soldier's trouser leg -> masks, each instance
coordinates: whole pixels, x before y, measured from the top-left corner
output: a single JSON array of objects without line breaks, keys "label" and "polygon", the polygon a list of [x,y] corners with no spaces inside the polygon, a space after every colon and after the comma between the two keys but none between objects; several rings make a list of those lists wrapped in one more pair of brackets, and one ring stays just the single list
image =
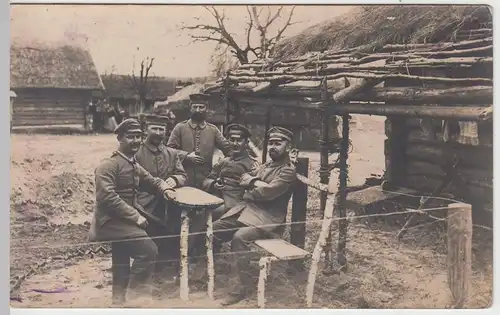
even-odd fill
[{"label": "soldier's trouser leg", "polygon": [[149,238],[144,239],[130,240],[123,242],[118,242],[113,245],[120,250],[126,253],[134,260],[130,269],[130,277],[128,285],[131,292],[134,296],[142,295],[151,296],[152,292],[152,284],[151,282],[158,251],[157,247],[153,240]]},{"label": "soldier's trouser leg", "polygon": [[[238,274],[245,291],[250,291],[254,289],[254,278],[251,273],[250,265],[251,257],[250,248],[249,246],[259,239],[269,238],[269,234],[264,231],[257,228],[251,227],[241,227],[233,236],[231,242],[231,248],[232,252],[237,253],[236,256]],[[237,254],[240,252],[242,254]]]},{"label": "soldier's trouser leg", "polygon": [[126,294],[126,290],[128,285],[130,274],[130,257],[128,253],[115,243],[112,243],[112,300],[113,304],[118,305],[125,303]]},{"label": "soldier's trouser leg", "polygon": [[172,260],[178,260],[180,257],[180,241],[181,219],[181,211],[180,207],[171,206],[168,210],[168,217],[167,222],[168,230],[166,234],[168,237],[165,243],[165,248],[168,248],[168,258]]}]

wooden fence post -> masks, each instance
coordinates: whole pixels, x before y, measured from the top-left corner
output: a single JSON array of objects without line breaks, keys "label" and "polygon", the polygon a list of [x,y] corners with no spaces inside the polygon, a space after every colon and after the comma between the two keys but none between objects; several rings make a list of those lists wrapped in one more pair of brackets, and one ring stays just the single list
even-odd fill
[{"label": "wooden fence post", "polygon": [[468,298],[472,269],[471,265],[472,229],[472,208],[470,204],[460,203],[448,204],[447,236],[448,254],[447,258],[448,270],[448,282],[454,303],[453,308],[463,308]]},{"label": "wooden fence post", "polygon": [[[292,206],[290,237],[290,241],[292,244],[304,249],[305,245],[306,227],[305,220],[306,222],[307,204],[308,186],[300,181],[298,179],[293,193]],[[298,158],[298,162],[296,168],[298,174],[308,177],[309,158]],[[304,266],[302,261],[294,263],[294,267],[301,268]],[[300,222],[302,223],[295,223]]]}]

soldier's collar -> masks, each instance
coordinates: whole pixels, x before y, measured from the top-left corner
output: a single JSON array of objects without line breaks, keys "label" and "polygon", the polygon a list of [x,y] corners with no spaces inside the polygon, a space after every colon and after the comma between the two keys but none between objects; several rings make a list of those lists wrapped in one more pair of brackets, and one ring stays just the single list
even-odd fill
[{"label": "soldier's collar", "polygon": [[188,123],[189,124],[191,128],[196,129],[194,128],[199,127],[200,129],[204,129],[206,126],[206,121],[204,121],[200,124],[193,122],[191,118],[190,120],[189,118]]},{"label": "soldier's collar", "polygon": [[154,153],[162,151],[164,146],[162,141],[159,146],[156,147],[146,141],[143,144],[147,149]]},{"label": "soldier's collar", "polygon": [[135,156],[131,158],[129,158],[124,154],[118,150],[113,152],[113,156],[118,155],[127,161],[132,164],[135,164],[136,162]]},{"label": "soldier's collar", "polygon": [[271,160],[266,163],[269,166],[277,166],[287,164],[291,164],[290,157],[288,156],[280,160],[276,161]]},{"label": "soldier's collar", "polygon": [[248,157],[249,155],[247,151],[246,150],[240,154],[235,156],[231,155],[231,157],[230,158],[235,161],[237,161]]}]

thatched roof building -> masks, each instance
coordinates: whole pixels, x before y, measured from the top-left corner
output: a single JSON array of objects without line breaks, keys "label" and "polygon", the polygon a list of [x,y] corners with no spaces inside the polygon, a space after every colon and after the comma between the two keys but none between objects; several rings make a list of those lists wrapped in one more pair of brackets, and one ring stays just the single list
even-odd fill
[{"label": "thatched roof building", "polygon": [[404,44],[450,42],[469,39],[473,39],[492,28],[492,14],[488,6],[436,5],[369,5],[358,7],[347,13],[335,19],[318,24],[308,28],[295,36],[287,38],[280,42],[275,49],[274,58],[285,59],[300,56],[310,52],[318,52],[328,50],[339,50],[357,47],[366,52],[375,51],[386,44]]},{"label": "thatched roof building", "polygon": [[13,107],[13,128],[24,126],[66,126],[85,127],[89,125],[86,118],[87,107],[94,91],[103,89],[104,87],[90,52],[83,47],[64,44],[20,44],[15,42],[11,45],[10,54],[10,88],[18,94]]},{"label": "thatched roof building", "polygon": [[15,43],[11,46],[10,53],[10,85],[12,89],[27,88],[50,88],[73,89],[103,89],[103,84],[91,55],[90,52],[81,47],[65,45],[60,46],[52,45],[19,45]]}]

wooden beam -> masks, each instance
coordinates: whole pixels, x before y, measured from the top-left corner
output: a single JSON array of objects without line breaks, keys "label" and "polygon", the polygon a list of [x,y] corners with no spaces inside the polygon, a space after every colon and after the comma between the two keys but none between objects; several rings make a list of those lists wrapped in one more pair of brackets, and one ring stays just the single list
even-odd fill
[{"label": "wooden beam", "polygon": [[477,77],[479,78],[455,78],[426,76],[422,76],[392,73],[388,74],[386,73],[382,74],[366,72],[346,72],[327,75],[296,75],[292,73],[288,74],[280,74],[273,76],[265,77],[261,77],[257,75],[242,76],[240,77],[231,75],[229,77],[232,82],[244,83],[253,82],[257,82],[286,81],[290,82],[299,81],[321,81],[326,78],[328,80],[334,80],[344,78],[376,79],[383,80],[394,79],[409,82],[423,83],[446,84],[457,86],[467,86],[484,84],[485,85],[492,85],[492,79]]},{"label": "wooden beam", "polygon": [[338,192],[336,196],[336,201],[337,215],[339,218],[338,226],[339,234],[337,253],[337,258],[339,265],[343,268],[347,267],[346,249],[348,221],[346,218],[346,208],[347,190],[346,192],[348,177],[348,161],[349,139],[349,120],[350,116],[346,114],[342,118],[342,139],[339,163],[339,177]]},{"label": "wooden beam", "polygon": [[365,91],[352,99],[358,101],[385,102],[390,102],[402,104],[455,104],[493,104],[493,86],[470,86],[468,87],[458,87],[434,89],[435,88],[417,88],[419,87],[405,88],[396,87],[392,88],[386,87],[375,88]]},{"label": "wooden beam", "polygon": [[269,137],[268,133],[270,128],[271,122],[271,116],[273,107],[271,105],[267,110],[265,122],[264,138],[262,148],[263,148],[262,157],[262,164],[266,163],[268,153],[267,142],[268,144]]},{"label": "wooden beam", "polygon": [[[329,151],[329,123],[330,121],[329,116],[326,110],[323,110],[322,118],[321,123],[320,145],[321,149],[320,156],[320,182],[323,184],[328,185],[330,176],[328,161]],[[322,84],[321,95],[322,101],[326,109],[329,100],[327,86],[327,81],[323,79]],[[324,192],[320,192],[320,211],[323,217],[324,215],[325,208],[328,195]]]},{"label": "wooden beam", "polygon": [[[290,243],[303,249],[305,248],[306,232],[306,224],[308,191],[308,186],[297,179],[294,189],[292,204],[291,224],[290,233]],[[298,162],[296,165],[296,169],[297,173],[308,178],[309,158],[298,158]],[[297,269],[302,270],[304,266],[303,261],[293,262],[293,267]]]},{"label": "wooden beam", "polygon": [[490,106],[471,106],[467,107],[461,106],[445,106],[423,105],[419,106],[403,105],[367,104],[338,104],[329,108],[330,114],[346,114],[344,113],[390,116],[417,117],[425,117],[447,119],[469,120],[474,121],[490,119],[491,115],[483,115],[488,112]]},{"label": "wooden beam", "polygon": [[[493,86],[466,86],[464,87],[438,88],[404,87],[374,87],[370,90],[367,90],[352,97],[352,101],[394,102],[400,104],[451,104],[455,105],[460,104],[491,104],[493,101]],[[319,87],[294,86],[279,86],[272,91],[268,91],[261,93],[254,93],[250,89],[242,87],[237,87],[232,90],[232,95],[237,99],[243,97],[280,98],[284,99],[291,98],[310,98],[319,101],[321,98],[321,91]],[[329,89],[328,94],[329,98],[341,89],[333,90]]]},{"label": "wooden beam", "polygon": [[[293,71],[286,69],[274,71],[256,71],[242,70],[231,72],[231,77],[243,77],[247,76],[270,77],[287,74],[292,74],[298,76],[328,75],[351,71],[364,71],[382,74],[391,71],[397,71],[407,73],[409,69],[432,69],[469,68],[479,65],[493,66],[493,57],[458,57],[442,59],[419,58],[408,60],[407,55],[402,58],[395,58],[399,61],[382,65],[351,65],[352,58],[345,58],[345,60],[327,61],[318,61],[316,65],[329,66],[318,69],[309,69]],[[253,90],[256,92],[255,87]]]},{"label": "wooden beam", "polygon": [[456,203],[448,205],[447,243],[448,245],[448,254],[447,258],[448,270],[448,282],[453,300],[453,308],[464,308],[469,297],[469,291],[471,286],[472,266],[472,208],[470,204]]}]

